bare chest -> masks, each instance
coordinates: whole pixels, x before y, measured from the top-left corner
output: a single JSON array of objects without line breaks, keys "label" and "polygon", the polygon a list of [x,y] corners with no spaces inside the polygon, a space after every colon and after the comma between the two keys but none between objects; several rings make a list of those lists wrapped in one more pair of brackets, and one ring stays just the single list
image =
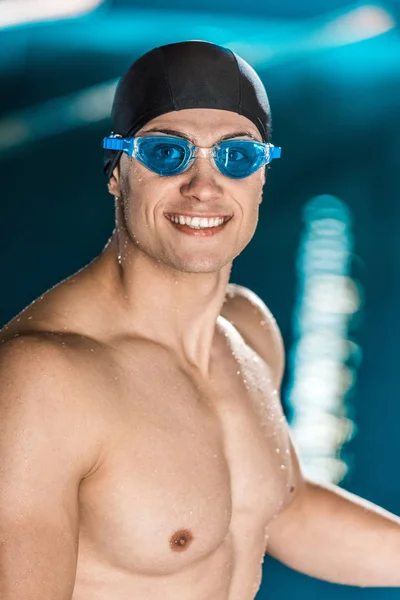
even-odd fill
[{"label": "bare chest", "polygon": [[281,408],[276,394],[271,385],[267,365],[247,347],[217,367],[205,386],[178,369],[157,363],[142,366],[142,375],[131,373],[119,374],[111,393],[113,397],[107,416],[109,442],[106,455],[99,469],[82,483],[80,492],[82,543],[120,569],[145,575],[169,574],[200,561],[213,553],[223,544],[233,545],[238,537],[260,545],[264,544],[265,528],[284,502],[290,486],[290,467],[288,446]]}]

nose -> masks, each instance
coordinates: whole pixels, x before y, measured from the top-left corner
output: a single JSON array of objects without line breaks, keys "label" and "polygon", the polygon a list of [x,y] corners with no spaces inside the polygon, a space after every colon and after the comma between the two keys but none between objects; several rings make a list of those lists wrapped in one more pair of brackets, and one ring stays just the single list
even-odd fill
[{"label": "nose", "polygon": [[223,194],[223,189],[220,183],[218,182],[219,176],[212,164],[209,156],[198,155],[189,169],[183,175],[185,178],[181,186],[181,192],[183,196],[197,200],[201,202],[209,202],[220,199]]}]

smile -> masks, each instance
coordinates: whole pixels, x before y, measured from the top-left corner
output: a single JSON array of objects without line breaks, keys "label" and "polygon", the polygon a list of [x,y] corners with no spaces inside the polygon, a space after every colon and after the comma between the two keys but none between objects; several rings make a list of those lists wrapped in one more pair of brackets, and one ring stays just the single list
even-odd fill
[{"label": "smile", "polygon": [[172,222],[181,225],[185,225],[193,229],[207,229],[215,227],[219,227],[229,220],[230,220],[231,216],[200,217],[192,217],[184,215],[176,214],[169,214],[165,216]]}]

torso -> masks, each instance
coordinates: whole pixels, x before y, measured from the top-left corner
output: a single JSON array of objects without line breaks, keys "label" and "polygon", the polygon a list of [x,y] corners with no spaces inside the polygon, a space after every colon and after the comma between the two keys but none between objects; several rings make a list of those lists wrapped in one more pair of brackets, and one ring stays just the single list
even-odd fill
[{"label": "torso", "polygon": [[[193,372],[183,369],[167,350],[147,341],[125,339],[112,348],[100,347],[85,339],[78,350],[84,387],[104,420],[107,433],[101,460],[94,471],[81,482],[79,495],[80,511],[80,538],[75,589],[72,600],[159,600],[252,600],[256,594],[261,580],[261,567],[266,546],[266,528],[287,501],[292,483],[287,429],[268,364],[246,344],[238,331],[224,317],[218,319],[210,377],[206,383]],[[85,428],[83,435],[90,435],[90,429]]]}]

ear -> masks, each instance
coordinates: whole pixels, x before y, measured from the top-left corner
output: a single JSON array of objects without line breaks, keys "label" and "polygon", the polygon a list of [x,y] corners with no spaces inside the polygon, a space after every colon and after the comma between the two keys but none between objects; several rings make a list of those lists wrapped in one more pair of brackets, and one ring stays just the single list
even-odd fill
[{"label": "ear", "polygon": [[[266,180],[266,178],[268,167],[267,165],[266,167],[261,169],[261,181],[262,187],[264,187]],[[263,198],[263,194],[261,193],[260,197],[259,204],[261,204]]]},{"label": "ear", "polygon": [[269,170],[270,166],[268,165],[267,164],[263,170],[263,185],[265,184],[267,176],[267,174]]},{"label": "ear", "polygon": [[121,195],[120,192],[120,176],[119,165],[117,165],[114,169],[111,178],[109,179],[108,186],[108,190],[111,195],[119,197]]}]

